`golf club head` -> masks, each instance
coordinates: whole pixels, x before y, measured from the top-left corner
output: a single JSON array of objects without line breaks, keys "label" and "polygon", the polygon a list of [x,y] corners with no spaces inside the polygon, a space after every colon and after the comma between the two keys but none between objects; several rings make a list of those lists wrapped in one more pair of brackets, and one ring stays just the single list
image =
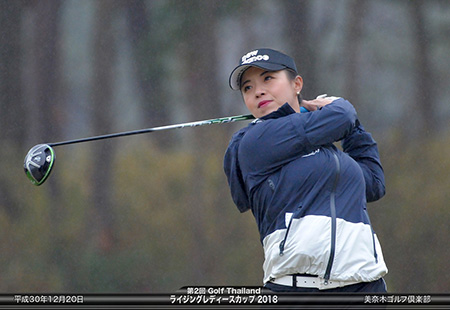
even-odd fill
[{"label": "golf club head", "polygon": [[31,181],[34,185],[38,186],[42,184],[49,176],[54,163],[55,157],[54,151],[49,145],[45,144],[39,144],[30,149],[25,158],[24,165],[24,169],[27,176]]}]

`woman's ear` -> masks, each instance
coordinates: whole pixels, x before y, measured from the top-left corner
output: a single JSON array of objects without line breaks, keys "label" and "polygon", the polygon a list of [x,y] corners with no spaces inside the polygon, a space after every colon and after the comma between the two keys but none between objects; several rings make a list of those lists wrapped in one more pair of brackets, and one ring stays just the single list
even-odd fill
[{"label": "woman's ear", "polygon": [[294,80],[294,84],[295,90],[297,93],[301,92],[301,91],[303,87],[303,80],[301,76],[297,75]]}]

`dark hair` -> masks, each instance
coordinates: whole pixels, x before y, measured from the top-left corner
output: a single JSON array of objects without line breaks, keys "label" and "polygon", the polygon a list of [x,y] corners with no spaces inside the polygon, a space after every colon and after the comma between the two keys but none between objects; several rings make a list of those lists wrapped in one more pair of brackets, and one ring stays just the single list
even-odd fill
[{"label": "dark hair", "polygon": [[[297,77],[298,73],[291,69],[288,68],[284,70],[288,73],[287,74],[288,78],[292,81]],[[297,96],[299,103],[300,105],[302,101],[302,97],[301,93],[297,95]]]}]

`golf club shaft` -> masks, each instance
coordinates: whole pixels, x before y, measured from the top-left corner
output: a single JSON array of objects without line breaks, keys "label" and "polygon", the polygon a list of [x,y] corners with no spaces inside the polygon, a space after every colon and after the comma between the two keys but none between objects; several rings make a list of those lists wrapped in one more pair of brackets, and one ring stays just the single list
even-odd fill
[{"label": "golf club shaft", "polygon": [[91,137],[77,139],[64,141],[53,143],[47,143],[48,146],[54,147],[64,145],[86,142],[91,141],[107,139],[127,136],[148,133],[172,129],[178,129],[188,127],[194,127],[212,124],[226,123],[238,121],[254,119],[254,115],[239,115],[237,116],[233,116],[213,119],[207,120],[184,123],[143,129],[103,135]]}]

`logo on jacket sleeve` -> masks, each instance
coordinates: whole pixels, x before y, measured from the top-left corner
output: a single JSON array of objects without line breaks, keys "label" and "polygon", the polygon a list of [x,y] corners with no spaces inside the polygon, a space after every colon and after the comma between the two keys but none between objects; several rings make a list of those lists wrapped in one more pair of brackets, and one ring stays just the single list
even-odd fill
[{"label": "logo on jacket sleeve", "polygon": [[320,149],[318,149],[308,154],[301,156],[303,157],[307,157],[312,156],[320,152]]}]

